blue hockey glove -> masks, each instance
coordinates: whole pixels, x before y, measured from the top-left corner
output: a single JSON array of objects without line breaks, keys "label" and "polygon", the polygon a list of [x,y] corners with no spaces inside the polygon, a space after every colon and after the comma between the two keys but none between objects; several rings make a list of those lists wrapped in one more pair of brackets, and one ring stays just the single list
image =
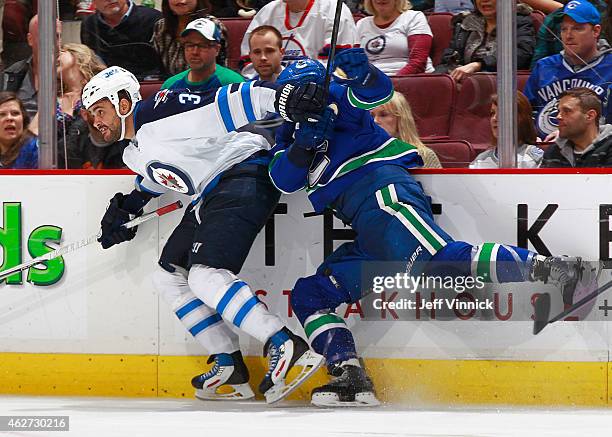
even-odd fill
[{"label": "blue hockey glove", "polygon": [[326,107],[318,122],[301,122],[296,128],[294,135],[295,136],[294,145],[302,149],[309,150],[313,150],[317,151],[323,149],[327,146],[327,140],[332,136],[336,114],[331,108]]},{"label": "blue hockey glove", "polygon": [[139,203],[137,197],[131,194],[127,196],[121,193],[116,193],[112,199],[101,221],[101,234],[98,240],[104,249],[108,249],[114,245],[126,241],[132,240],[136,236],[137,227],[127,229],[121,226],[131,220],[130,213],[137,217],[143,213],[142,207],[146,202],[142,203],[138,209]]},{"label": "blue hockey glove", "polygon": [[295,85],[288,83],[277,89],[276,94],[275,108],[282,118],[291,122],[296,122],[317,121],[320,117],[326,105],[324,88],[320,85],[313,83],[308,83],[301,85]]},{"label": "blue hockey glove", "polygon": [[336,54],[333,63],[333,70],[339,68],[347,75],[346,80],[337,76],[333,77],[335,81],[346,84],[351,87],[363,88],[368,86],[368,82],[371,77],[369,61],[365,52],[362,48],[352,48],[348,49],[345,49]]}]

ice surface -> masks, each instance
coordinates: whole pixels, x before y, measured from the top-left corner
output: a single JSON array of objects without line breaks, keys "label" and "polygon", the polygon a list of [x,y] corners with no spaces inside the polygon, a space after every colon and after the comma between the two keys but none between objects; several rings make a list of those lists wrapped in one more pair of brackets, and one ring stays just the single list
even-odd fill
[{"label": "ice surface", "polygon": [[36,397],[2,396],[0,400],[0,415],[66,415],[70,417],[70,432],[0,432],[2,436],[104,437],[121,436],[139,437],[244,436],[284,437],[371,436],[377,437],[400,436],[436,437],[441,436],[464,437],[519,436],[523,437],[612,436],[612,409],[559,409],[553,410],[535,409],[411,409],[394,406],[386,406],[374,409],[324,410],[292,402],[278,407],[268,407],[262,402],[243,402],[227,403],[172,399],[55,397]]}]

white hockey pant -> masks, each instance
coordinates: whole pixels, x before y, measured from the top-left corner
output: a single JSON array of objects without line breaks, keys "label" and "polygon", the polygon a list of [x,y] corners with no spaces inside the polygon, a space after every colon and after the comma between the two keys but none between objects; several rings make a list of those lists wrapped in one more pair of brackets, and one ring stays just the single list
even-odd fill
[{"label": "white hockey pant", "polygon": [[191,267],[188,277],[189,287],[197,297],[207,306],[213,309],[227,322],[232,324],[244,332],[264,343],[285,325],[278,316],[271,314],[255,295],[247,284],[239,279],[230,270],[213,268],[200,264],[196,264]]},{"label": "white hockey pant", "polygon": [[183,325],[210,354],[227,353],[232,353],[239,350],[239,341],[238,337],[223,320],[219,314],[208,306],[191,291],[187,278],[187,270],[173,265],[175,272],[170,272],[158,266],[153,275],[153,282],[158,292],[168,304]]}]

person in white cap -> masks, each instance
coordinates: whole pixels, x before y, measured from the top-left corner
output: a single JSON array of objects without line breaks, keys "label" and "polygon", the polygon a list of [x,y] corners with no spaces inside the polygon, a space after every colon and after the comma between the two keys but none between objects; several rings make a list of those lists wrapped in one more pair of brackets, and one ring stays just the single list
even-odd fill
[{"label": "person in white cap", "polygon": [[212,20],[205,18],[199,18],[189,23],[181,34],[185,58],[190,68],[167,79],[162,86],[163,89],[188,89],[192,91],[203,91],[220,87],[232,83],[239,83],[245,81],[241,75],[223,66],[216,64],[216,59],[220,49],[221,30]]}]

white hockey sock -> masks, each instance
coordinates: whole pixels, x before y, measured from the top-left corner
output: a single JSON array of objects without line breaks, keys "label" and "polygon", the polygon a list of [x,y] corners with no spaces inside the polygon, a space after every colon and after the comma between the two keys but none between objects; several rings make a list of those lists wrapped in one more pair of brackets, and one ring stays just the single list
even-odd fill
[{"label": "white hockey sock", "polygon": [[278,316],[270,313],[254,294],[246,283],[240,280],[232,273],[225,269],[216,269],[201,265],[194,265],[190,270],[188,280],[191,290],[208,306],[215,309],[225,321],[229,322],[251,336],[263,342],[282,328],[284,324]]},{"label": "white hockey sock", "polygon": [[215,311],[209,308],[190,290],[187,280],[187,271],[179,267],[175,267],[176,271],[172,273],[160,268],[154,273],[153,280],[155,286],[159,293],[169,305],[182,324],[207,351],[211,354],[236,352],[239,348],[239,340],[237,335],[232,331]]}]

